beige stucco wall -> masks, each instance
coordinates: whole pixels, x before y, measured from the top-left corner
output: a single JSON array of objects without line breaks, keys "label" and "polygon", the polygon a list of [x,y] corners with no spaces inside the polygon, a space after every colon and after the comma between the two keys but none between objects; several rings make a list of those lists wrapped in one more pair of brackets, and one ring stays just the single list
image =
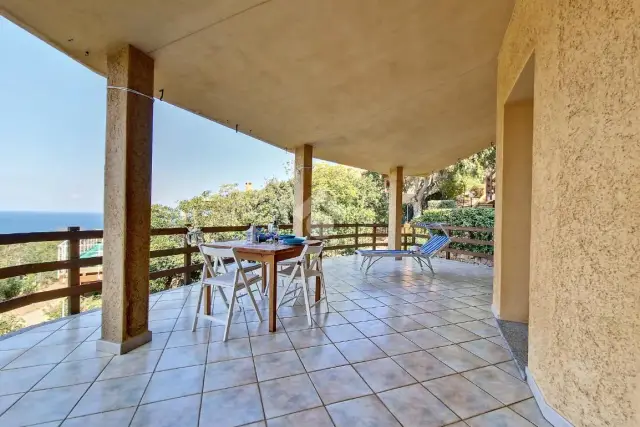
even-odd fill
[{"label": "beige stucco wall", "polygon": [[636,388],[640,353],[640,265],[638,261],[640,222],[640,1],[618,1],[518,0],[499,58],[498,83],[498,145],[501,141],[504,104],[524,65],[535,51],[535,89],[533,158],[529,367],[547,402],[576,426],[631,426],[639,408]]}]

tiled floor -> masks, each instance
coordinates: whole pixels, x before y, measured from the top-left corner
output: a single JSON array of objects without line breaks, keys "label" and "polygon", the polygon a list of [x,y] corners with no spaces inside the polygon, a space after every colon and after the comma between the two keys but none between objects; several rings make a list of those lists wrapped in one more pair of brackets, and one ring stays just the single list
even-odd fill
[{"label": "tiled floor", "polygon": [[[330,309],[323,305],[314,314],[314,328],[309,330],[302,306],[280,308],[278,334],[269,334],[266,321],[259,324],[256,313],[248,309],[235,315],[229,342],[221,342],[224,327],[201,321],[196,334],[190,331],[197,295],[189,286],[151,296],[150,325],[154,341],[128,354],[116,357],[95,351],[95,340],[99,339],[100,312],[61,320],[0,341],[0,425],[4,427],[30,425],[75,427],[98,426],[225,426],[280,427],[305,426],[369,427],[416,426],[495,427],[550,426],[542,417],[525,382],[521,381],[495,325],[490,309],[492,272],[490,268],[436,259],[436,276],[421,272],[411,261],[382,260],[366,278],[358,270],[355,256],[325,259]],[[259,303],[266,317],[266,300]]]}]

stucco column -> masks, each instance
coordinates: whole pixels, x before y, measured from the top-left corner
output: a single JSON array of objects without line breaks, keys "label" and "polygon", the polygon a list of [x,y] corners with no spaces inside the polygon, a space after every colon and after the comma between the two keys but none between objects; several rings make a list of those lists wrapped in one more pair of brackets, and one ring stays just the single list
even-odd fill
[{"label": "stucco column", "polygon": [[145,96],[121,89],[128,88],[149,96],[153,95],[154,69],[154,60],[132,46],[127,46],[107,56],[107,85],[115,87],[107,90],[107,114],[104,207],[103,297],[102,312],[102,339],[97,342],[97,350],[118,354],[123,354],[151,340],[151,333],[148,329],[150,219],[152,162],[152,135],[153,101]]},{"label": "stucco column", "polygon": [[392,249],[397,250],[401,249],[402,217],[402,199],[404,178],[403,173],[403,168],[400,166],[390,169],[388,180],[389,178],[389,203],[388,226],[388,249]]},{"label": "stucco column", "polygon": [[503,139],[498,143],[496,163],[497,183],[495,234],[494,300],[493,307],[495,313],[500,319],[528,323],[529,311],[529,286],[531,219],[532,174],[533,112],[533,101],[529,100],[506,104],[504,110]]},{"label": "stucco column", "polygon": [[311,200],[312,178],[312,163],[313,147],[310,145],[304,145],[299,147],[295,148],[294,175],[294,208],[293,231],[296,236],[311,236]]}]

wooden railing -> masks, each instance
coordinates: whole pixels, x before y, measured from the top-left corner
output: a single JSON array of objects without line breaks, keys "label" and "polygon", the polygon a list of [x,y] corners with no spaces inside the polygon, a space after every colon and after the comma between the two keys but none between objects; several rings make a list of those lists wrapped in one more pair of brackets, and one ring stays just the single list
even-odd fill
[{"label": "wooden railing", "polygon": [[[0,314],[35,303],[68,297],[69,314],[76,314],[80,312],[80,296],[88,293],[99,292],[102,288],[102,281],[80,283],[80,268],[102,265],[102,257],[80,258],[80,240],[102,238],[103,230],[81,230],[77,227],[69,227],[67,231],[0,234],[0,245],[5,245],[53,241],[69,241],[69,260],[51,261],[25,264],[0,268],[0,279],[61,270],[67,270],[67,287],[37,292],[21,296],[0,302]],[[352,253],[358,249],[379,249],[387,246],[387,224],[313,224],[311,238],[326,241],[325,250],[341,253]],[[176,236],[182,239],[182,246],[164,249],[153,250],[149,253],[151,258],[175,256],[183,255],[183,266],[151,272],[150,279],[181,276],[183,283],[190,283],[191,273],[202,269],[202,263],[193,263],[192,254],[199,252],[197,247],[189,246],[184,238],[187,231],[187,227],[157,228],[151,230],[151,236]],[[452,242],[493,246],[493,241],[473,238],[473,233],[492,233],[493,229],[485,228],[445,226],[451,234],[471,233],[471,237],[461,237],[453,235]],[[429,237],[424,230],[416,227],[404,227],[402,237],[402,244],[405,249],[410,246],[420,244]],[[228,226],[226,227],[201,227],[202,232],[209,234],[230,233],[242,233],[248,226]],[[448,259],[452,253],[492,259],[492,254],[449,248],[445,251]],[[290,230],[292,225],[281,225],[281,230]]]}]

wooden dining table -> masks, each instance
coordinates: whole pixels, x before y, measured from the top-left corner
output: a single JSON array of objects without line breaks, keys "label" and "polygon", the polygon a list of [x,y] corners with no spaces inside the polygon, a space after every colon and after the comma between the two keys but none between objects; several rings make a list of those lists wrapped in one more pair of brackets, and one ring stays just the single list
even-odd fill
[{"label": "wooden dining table", "polygon": [[[254,261],[262,263],[262,280],[263,292],[268,285],[269,291],[268,293],[269,305],[269,332],[276,332],[277,278],[277,263],[281,261],[301,256],[300,255],[305,245],[291,245],[268,243],[248,243],[242,240],[234,240],[232,241],[219,241],[206,244],[209,246],[228,249],[233,247],[239,259],[244,260]],[[205,313],[210,315],[211,305],[211,289],[207,286],[205,294]],[[321,285],[320,278],[316,276],[315,291],[315,302],[319,301],[321,292]],[[323,242],[318,240],[309,240],[303,243],[317,246]],[[265,278],[268,278],[268,284],[266,282]]]}]

